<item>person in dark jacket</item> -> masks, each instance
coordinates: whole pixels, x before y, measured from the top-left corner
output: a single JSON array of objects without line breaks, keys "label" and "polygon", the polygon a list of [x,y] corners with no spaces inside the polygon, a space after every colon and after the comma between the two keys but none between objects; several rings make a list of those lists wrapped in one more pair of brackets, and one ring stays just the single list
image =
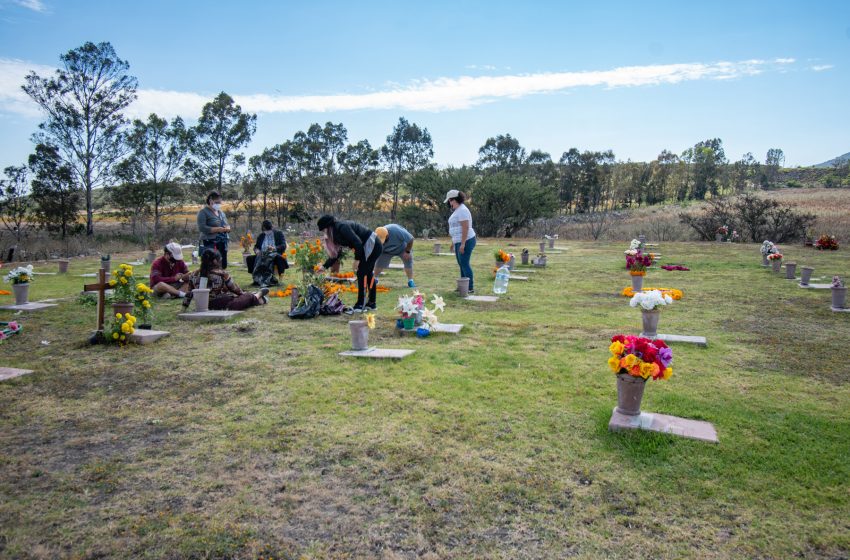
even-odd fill
[{"label": "person in dark jacket", "polygon": [[222,209],[222,196],[216,192],[210,192],[206,199],[206,205],[197,213],[197,225],[200,235],[200,254],[213,249],[218,251],[221,257],[222,269],[226,269],[228,264],[227,259],[227,254],[229,242],[229,234],[231,228]]},{"label": "person in dark jacket", "polygon": [[[332,215],[324,215],[317,221],[317,226],[325,235],[324,247],[329,256],[323,266],[324,270],[330,268],[339,258],[339,252],[342,247],[354,249],[354,258],[358,263],[356,274],[358,291],[356,305],[351,309],[351,313],[361,313],[367,310],[376,310],[376,302],[377,284],[374,275],[375,264],[382,253],[382,243],[371,229],[352,221],[336,221]],[[368,302],[364,303],[366,292],[368,292]]]},{"label": "person in dark jacket", "polygon": [[246,260],[248,271],[252,274],[257,257],[264,253],[271,252],[275,254],[273,264],[277,271],[278,276],[282,276],[284,272],[289,266],[285,256],[287,245],[283,231],[274,229],[273,223],[269,220],[262,221],[262,233],[258,235],[255,243],[254,250],[255,254],[247,257]]}]

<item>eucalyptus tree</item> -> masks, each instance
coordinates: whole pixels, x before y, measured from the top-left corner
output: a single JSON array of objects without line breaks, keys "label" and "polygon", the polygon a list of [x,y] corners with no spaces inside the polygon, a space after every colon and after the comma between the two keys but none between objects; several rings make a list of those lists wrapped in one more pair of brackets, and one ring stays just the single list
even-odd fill
[{"label": "eucalyptus tree", "polygon": [[32,211],[32,201],[29,195],[29,188],[28,171],[26,166],[9,166],[4,169],[5,179],[0,179],[0,221],[4,226],[14,237],[18,245],[28,225],[27,219]]},{"label": "eucalyptus tree", "polygon": [[381,158],[389,173],[389,186],[393,201],[390,219],[395,220],[398,209],[399,191],[401,183],[407,175],[427,166],[433,156],[433,146],[431,136],[427,128],[421,128],[417,125],[409,123],[405,118],[401,117],[391,133],[386,139],[386,143],[381,149]]},{"label": "eucalyptus tree", "polygon": [[75,172],[62,156],[55,146],[47,144],[38,144],[28,159],[28,165],[34,176],[32,183],[32,196],[35,221],[50,232],[57,233],[63,240],[70,234],[76,233],[83,227],[78,222],[78,215],[84,193],[74,180]]},{"label": "eucalyptus tree", "polygon": [[496,172],[519,172],[526,163],[526,150],[520,145],[519,141],[508,134],[488,138],[478,151],[479,157],[475,165],[483,171]]},{"label": "eucalyptus tree", "polygon": [[122,131],[126,123],[122,111],[136,99],[137,79],[128,74],[129,64],[119,58],[111,44],[106,42],[96,44],[88,42],[60,56],[62,65],[52,77],[41,77],[33,71],[28,75],[22,88],[41,108],[46,115],[46,120],[39,125],[39,131],[32,136],[36,144],[53,146],[62,166],[70,170],[72,180],[84,188],[86,209],[86,234],[94,234],[92,189],[107,183],[113,167],[125,154]]}]

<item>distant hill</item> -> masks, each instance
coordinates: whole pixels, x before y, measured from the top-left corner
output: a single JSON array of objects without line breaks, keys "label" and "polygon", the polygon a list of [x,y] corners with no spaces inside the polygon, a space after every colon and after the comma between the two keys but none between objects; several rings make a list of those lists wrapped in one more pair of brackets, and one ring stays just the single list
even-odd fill
[{"label": "distant hill", "polygon": [[834,167],[837,163],[839,164],[850,160],[850,152],[849,152],[825,162],[812,166],[818,168],[830,168]]}]

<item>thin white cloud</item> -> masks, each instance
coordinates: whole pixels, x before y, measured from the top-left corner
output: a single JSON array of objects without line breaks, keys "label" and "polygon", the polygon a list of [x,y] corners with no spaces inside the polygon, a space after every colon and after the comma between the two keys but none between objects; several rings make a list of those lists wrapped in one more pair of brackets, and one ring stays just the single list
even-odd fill
[{"label": "thin white cloud", "polygon": [[[777,71],[793,63],[794,59],[785,59],[636,66],[622,67],[604,71],[556,72],[494,76],[466,76],[416,81],[407,85],[391,85],[380,91],[352,94],[283,96],[263,94],[232,95],[245,111],[260,113],[323,112],[361,110],[398,110],[438,112],[464,109],[502,99],[517,99],[532,95],[563,92],[582,87],[622,88],[626,87],[655,86],[701,80],[727,80],[756,75],[768,71]],[[129,116],[144,117],[153,112],[165,117],[180,115],[191,118],[199,114],[202,107],[214,94],[157,90],[138,90],[138,100],[130,107]],[[18,60],[0,59],[0,110],[31,115],[38,110],[20,89],[24,77],[31,68],[41,75],[51,72],[50,68],[30,65]]]},{"label": "thin white cloud", "polygon": [[815,65],[811,67],[811,71],[819,72],[827,70],[832,69],[834,66],[830,64],[825,64],[823,65]]},{"label": "thin white cloud", "polygon": [[47,8],[41,0],[13,0],[14,3],[25,8],[38,12],[43,13],[47,11]]}]

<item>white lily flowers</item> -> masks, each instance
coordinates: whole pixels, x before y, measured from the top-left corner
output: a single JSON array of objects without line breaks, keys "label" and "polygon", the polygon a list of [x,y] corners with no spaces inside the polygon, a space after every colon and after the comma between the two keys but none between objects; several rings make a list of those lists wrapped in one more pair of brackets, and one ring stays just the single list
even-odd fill
[{"label": "white lily flowers", "polygon": [[638,292],[630,299],[630,307],[636,307],[640,306],[643,310],[649,311],[665,305],[671,304],[673,300],[671,296],[663,293],[658,290],[653,290],[646,292]]}]

